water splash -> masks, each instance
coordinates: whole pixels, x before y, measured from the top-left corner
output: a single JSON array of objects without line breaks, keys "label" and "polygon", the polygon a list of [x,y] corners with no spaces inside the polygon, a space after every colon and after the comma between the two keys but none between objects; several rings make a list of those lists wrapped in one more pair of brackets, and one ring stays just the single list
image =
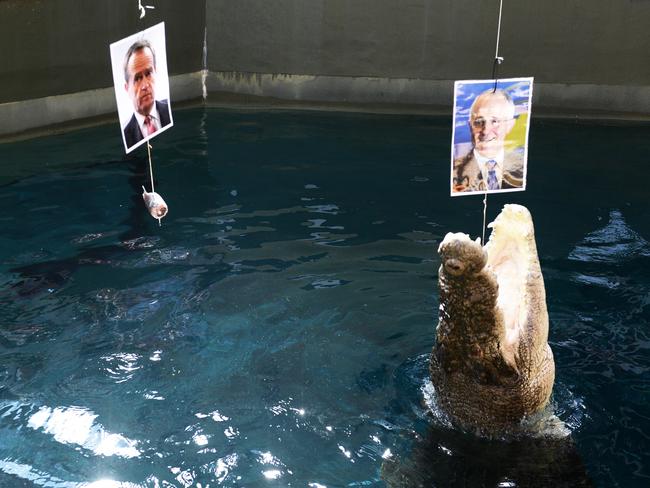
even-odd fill
[{"label": "water splash", "polygon": [[[503,439],[517,438],[523,436],[536,438],[557,439],[567,438],[580,424],[579,413],[573,412],[582,405],[568,390],[562,387],[562,404],[560,408],[556,402],[550,402],[544,410],[522,420],[520,424],[511,431],[503,431]],[[448,428],[454,428],[450,418],[438,404],[435,388],[432,382],[427,378],[421,387],[421,391],[426,404],[434,418],[434,423],[441,427]],[[557,415],[561,413],[571,418],[572,422],[568,424]]]}]

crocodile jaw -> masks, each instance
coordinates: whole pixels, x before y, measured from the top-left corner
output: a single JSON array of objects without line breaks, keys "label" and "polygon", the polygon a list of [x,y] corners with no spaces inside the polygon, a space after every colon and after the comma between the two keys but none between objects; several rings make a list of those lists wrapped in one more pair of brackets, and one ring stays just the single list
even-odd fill
[{"label": "crocodile jaw", "polygon": [[440,310],[435,343],[431,357],[430,372],[440,405],[453,421],[463,428],[490,437],[518,431],[524,418],[541,411],[548,403],[552,391],[555,371],[552,351],[548,344],[548,317],[543,279],[537,255],[532,219],[526,208],[516,205],[506,205],[501,213],[490,226],[493,230],[489,241],[484,247],[464,234],[447,234],[439,249],[441,260],[438,278],[440,294]]},{"label": "crocodile jaw", "polygon": [[[534,229],[531,216],[525,207],[513,204],[507,204],[495,220],[489,225],[492,229],[489,241],[484,247],[488,255],[486,268],[493,272],[497,280],[499,293],[497,299],[497,307],[503,312],[505,334],[503,347],[516,349],[524,327],[527,322],[528,301],[526,297],[528,279],[531,268],[531,256],[537,256],[535,247],[531,248],[531,242],[534,247]],[[510,350],[511,355],[516,351]]]}]

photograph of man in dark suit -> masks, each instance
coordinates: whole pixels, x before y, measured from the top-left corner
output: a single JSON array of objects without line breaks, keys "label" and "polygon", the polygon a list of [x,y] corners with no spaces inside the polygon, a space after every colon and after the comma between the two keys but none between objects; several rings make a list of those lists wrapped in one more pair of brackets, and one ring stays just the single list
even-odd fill
[{"label": "photograph of man in dark suit", "polygon": [[489,89],[477,96],[470,108],[469,125],[472,146],[469,152],[455,159],[453,163],[453,182],[452,193],[461,192],[490,191],[523,188],[524,154],[520,148],[506,149],[505,138],[515,125],[515,105],[507,91]]},{"label": "photograph of man in dark suit", "polygon": [[133,105],[134,112],[127,125],[123,129],[127,149],[144,139],[148,138],[158,131],[171,123],[168,100],[155,101],[156,67],[156,56],[153,48],[147,40],[138,40],[132,44],[125,55],[124,68],[125,88]]}]

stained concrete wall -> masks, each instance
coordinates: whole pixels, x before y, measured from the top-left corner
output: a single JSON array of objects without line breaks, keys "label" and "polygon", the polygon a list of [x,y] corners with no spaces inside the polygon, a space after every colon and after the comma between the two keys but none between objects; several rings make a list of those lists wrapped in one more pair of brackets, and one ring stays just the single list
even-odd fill
[{"label": "stained concrete wall", "polygon": [[[165,20],[173,102],[202,96],[204,34],[207,30],[208,101],[216,102],[235,95],[270,97],[285,102],[359,103],[384,106],[391,104],[410,110],[417,106],[450,108],[454,79],[490,78],[495,49],[499,0],[239,0],[142,0],[143,4],[156,6],[140,21],[136,0],[0,0],[0,135],[76,119],[115,113],[108,44]],[[594,110],[626,113],[635,116],[650,114],[650,0],[560,0],[526,1],[504,0],[499,54],[505,58],[499,76],[535,76],[534,104],[538,107],[554,107],[567,113]]]},{"label": "stained concrete wall", "polygon": [[[207,0],[209,70],[262,73],[446,80],[490,77],[494,57],[499,5],[499,0],[272,0]],[[645,85],[650,83],[650,65],[647,61],[650,48],[650,0],[552,0],[538,1],[504,0],[499,54],[506,59],[500,70],[502,76],[533,76],[540,82],[569,84],[576,83],[619,85]]]},{"label": "stained concrete wall", "polygon": [[144,0],[142,4],[152,4],[157,8],[148,10],[144,18],[140,21],[136,1],[96,0],[0,0],[0,45],[2,49],[0,57],[0,103],[71,93],[111,86],[112,80],[109,47],[111,43],[165,20],[169,75],[198,71],[201,65],[205,18],[205,1]]},{"label": "stained concrete wall", "polygon": [[[495,52],[499,0],[261,0],[207,0],[208,64],[211,74],[209,87],[213,90],[300,100],[308,96],[314,99],[393,103],[403,97],[425,103],[450,103],[452,82],[457,79],[490,78]],[[553,107],[650,113],[650,65],[647,61],[650,50],[650,0],[562,0],[524,1],[504,0],[499,55],[506,59],[499,69],[499,76],[534,76],[536,81],[536,102]]]},{"label": "stained concrete wall", "polygon": [[201,82],[195,73],[202,67],[205,18],[205,0],[143,0],[143,4],[155,5],[155,9],[147,9],[145,18],[139,19],[138,0],[0,0],[0,134],[14,133],[40,126],[104,115],[117,114],[112,80],[109,45],[113,42],[163,21],[166,29],[168,67],[173,100],[197,97],[201,94]]}]

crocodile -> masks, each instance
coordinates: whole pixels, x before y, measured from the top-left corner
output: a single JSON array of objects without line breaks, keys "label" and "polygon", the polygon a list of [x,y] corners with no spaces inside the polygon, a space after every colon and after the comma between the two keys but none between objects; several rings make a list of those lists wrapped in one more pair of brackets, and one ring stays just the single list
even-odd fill
[{"label": "crocodile", "polygon": [[448,233],[440,244],[438,250],[441,260],[438,278],[440,302],[435,344],[432,351],[429,370],[439,406],[461,430],[473,432],[482,437],[496,438],[520,431],[529,419],[545,409],[552,393],[555,371],[553,353],[547,341],[549,328],[544,282],[538,257],[531,214],[523,205],[507,204],[490,226],[492,230],[488,243],[482,247],[479,237],[474,241],[465,233]]}]

